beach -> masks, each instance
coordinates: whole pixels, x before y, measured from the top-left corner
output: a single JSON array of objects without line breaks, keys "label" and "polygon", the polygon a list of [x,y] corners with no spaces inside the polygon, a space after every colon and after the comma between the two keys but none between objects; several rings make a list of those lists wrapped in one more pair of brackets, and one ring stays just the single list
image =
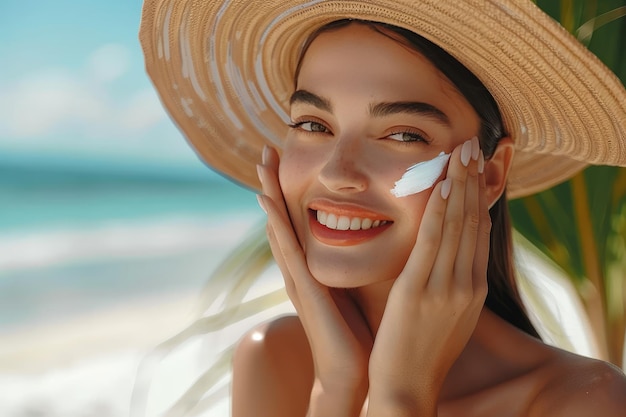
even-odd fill
[{"label": "beach", "polygon": [[[17,331],[0,336],[0,415],[10,417],[33,415],[55,417],[93,416],[104,417],[129,416],[131,393],[136,382],[138,366],[153,350],[156,345],[182,330],[191,320],[193,307],[197,302],[197,293],[171,295],[165,298],[151,298],[69,320]],[[166,364],[150,383],[156,392],[148,401],[148,416],[156,415],[174,402],[177,394],[194,381],[195,372],[181,369],[194,367],[199,359],[219,353],[206,348],[200,339],[180,352],[171,355],[176,366]],[[219,335],[222,344],[233,342],[249,327],[259,320],[290,311],[290,306],[282,305],[260,317],[241,323],[237,328],[227,330]],[[202,416],[229,416],[228,391],[223,389],[222,398]],[[148,326],[157,321],[159,326]]]},{"label": "beach", "polygon": [[[96,173],[30,172],[20,171],[7,174],[0,183],[0,195],[7,197],[0,207],[0,415],[4,417],[40,416],[45,417],[125,417],[129,415],[131,395],[135,387],[139,364],[144,363],[157,345],[187,327],[199,315],[199,297],[212,272],[226,255],[263,222],[263,215],[251,193],[215,177],[196,179],[175,179],[134,176],[101,176]],[[235,341],[252,322],[242,323],[216,335],[195,338],[184,347],[161,359],[150,382],[153,395],[149,398],[145,415],[153,416],[169,406],[194,380],[194,372],[178,372],[182,368],[196,370],[199,356],[205,361],[220,352],[218,348]],[[228,415],[227,390],[222,382],[221,405],[213,406],[205,415]],[[178,364],[175,371],[166,366],[173,357]],[[289,309],[289,305],[281,310],[269,311],[269,316]],[[255,290],[263,292],[265,283]],[[273,288],[281,283],[274,279]],[[213,342],[207,348],[207,337]]]},{"label": "beach", "polygon": [[[12,264],[4,260],[3,285],[19,276],[25,286],[21,290],[13,286],[13,293],[22,295],[22,317],[14,312],[12,323],[5,317],[0,340],[0,415],[8,417],[36,416],[128,416],[131,396],[140,362],[160,343],[179,332],[197,318],[199,296],[210,272],[219,262],[258,223],[256,218],[230,216],[229,220],[206,224],[199,222],[173,220],[122,228],[128,236],[118,241],[105,251],[98,244],[103,245],[113,231],[109,228],[65,234],[66,247],[71,240],[79,240],[85,249],[82,263],[68,265],[67,255],[58,250],[56,260],[48,259],[47,267],[26,267],[26,260],[14,258]],[[228,344],[234,343],[246,329],[262,318],[258,317],[219,333],[220,347],[213,342],[213,350],[206,348],[206,337],[195,339],[200,345],[172,355],[178,363],[176,372],[165,370],[151,382],[158,390],[159,378],[179,387],[184,387],[193,381],[193,374],[177,375],[181,362],[195,364],[200,355],[205,360]],[[55,286],[39,293],[31,288],[30,299],[24,300],[28,282],[57,281]],[[167,388],[170,400],[151,400],[151,410],[161,409],[176,398],[179,388]],[[155,247],[153,240],[145,238],[147,231],[161,235],[167,228],[170,240]],[[258,294],[279,287],[280,281],[264,283],[254,291]],[[94,283],[76,277],[91,269],[98,269]],[[213,408],[211,415],[227,415],[227,397],[223,398],[221,412]],[[281,309],[266,313],[266,317],[288,311],[290,307],[286,305]],[[129,235],[141,236],[146,245],[142,248],[138,239],[131,241]],[[199,228],[208,229],[203,238],[197,238]],[[5,290],[3,309],[9,311]],[[97,253],[106,254],[106,262],[98,259]]]},{"label": "beach", "polygon": [[[94,410],[92,415],[113,416],[128,416],[128,408],[138,362],[147,351],[180,328],[188,318],[189,303],[195,298],[191,294],[186,296],[181,294],[170,299],[144,300],[144,306],[140,302],[88,314],[74,319],[16,330],[0,337],[0,415],[7,416],[39,415],[46,416],[74,416],[85,415],[84,410]],[[147,324],[158,320],[160,326],[147,330]]]}]

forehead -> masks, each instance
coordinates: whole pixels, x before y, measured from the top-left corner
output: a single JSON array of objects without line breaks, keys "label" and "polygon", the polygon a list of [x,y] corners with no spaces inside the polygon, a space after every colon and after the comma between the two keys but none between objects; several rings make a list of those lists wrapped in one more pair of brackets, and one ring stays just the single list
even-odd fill
[{"label": "forehead", "polygon": [[[442,136],[455,140],[459,138],[468,138],[479,133],[480,120],[475,110],[449,79],[426,57],[405,42],[361,24],[352,24],[341,28],[322,33],[312,41],[302,60],[296,90],[304,90],[324,99],[330,112],[339,120],[362,123],[373,114],[371,110],[382,104],[415,103],[437,109],[449,122],[450,129]],[[291,112],[309,111],[311,101],[294,102]],[[404,118],[397,123],[419,123],[414,119]],[[404,112],[406,116],[415,112]]]},{"label": "forehead", "polygon": [[321,32],[311,43],[303,56],[296,84],[298,88],[306,88],[302,85],[314,85],[320,88],[336,79],[341,79],[342,87],[375,88],[378,82],[382,88],[405,90],[408,95],[429,86],[442,92],[460,95],[458,91],[450,81],[434,66],[430,60],[408,44],[406,40],[399,35],[385,29],[375,29],[368,25],[353,23],[343,27]]}]

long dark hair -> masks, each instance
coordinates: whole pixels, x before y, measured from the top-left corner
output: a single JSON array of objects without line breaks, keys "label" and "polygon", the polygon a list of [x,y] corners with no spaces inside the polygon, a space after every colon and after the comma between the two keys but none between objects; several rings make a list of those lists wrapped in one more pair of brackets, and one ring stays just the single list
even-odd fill
[{"label": "long dark hair", "polygon": [[[423,37],[408,30],[384,23],[350,19],[343,19],[326,24],[311,34],[303,46],[294,79],[297,82],[303,56],[314,39],[322,33],[338,29],[351,24],[365,25],[390,38],[403,43],[423,55],[450,81],[472,106],[481,120],[479,139],[481,147],[487,160],[493,155],[500,139],[506,136],[497,103],[487,89],[477,77],[462,64],[443,49]],[[488,285],[488,293],[485,304],[489,309],[508,322],[530,335],[541,338],[529,319],[519,295],[515,279],[512,240],[512,231],[505,191],[490,210],[492,225],[490,244],[490,252],[487,275]]]}]

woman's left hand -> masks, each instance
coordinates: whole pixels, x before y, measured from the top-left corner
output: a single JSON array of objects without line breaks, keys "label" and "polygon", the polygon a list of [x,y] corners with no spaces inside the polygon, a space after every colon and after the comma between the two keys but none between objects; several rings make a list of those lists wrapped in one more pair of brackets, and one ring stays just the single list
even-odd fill
[{"label": "woman's left hand", "polygon": [[[468,342],[476,326],[487,292],[487,270],[491,224],[485,192],[485,178],[480,171],[485,162],[475,143],[458,146],[451,156],[446,179],[435,186],[426,207],[415,245],[402,272],[393,285],[369,361],[369,415],[403,415],[407,410],[418,411],[420,416],[435,416],[437,412],[437,400],[444,380],[449,370]],[[469,160],[467,167],[461,161]]]}]

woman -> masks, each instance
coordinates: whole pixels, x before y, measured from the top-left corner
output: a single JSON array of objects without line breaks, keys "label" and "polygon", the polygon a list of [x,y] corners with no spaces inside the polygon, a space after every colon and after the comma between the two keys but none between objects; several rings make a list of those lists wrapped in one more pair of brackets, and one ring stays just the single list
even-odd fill
[{"label": "woman", "polygon": [[[262,325],[243,338],[236,352],[233,373],[233,416],[487,416],[617,416],[626,413],[626,378],[617,368],[542,344],[528,319],[516,293],[512,270],[505,188],[510,196],[526,195],[569,177],[587,163],[626,165],[626,91],[610,72],[532,4],[509,1],[477,2],[378,1],[360,2],[249,2],[206,5],[153,1],[145,4],[142,31],[148,69],[167,108],[201,156],[213,167],[255,188],[254,171],[263,187],[258,201],[268,215],[268,239],[298,316],[283,317]],[[435,170],[435,184],[400,198],[389,192],[409,168],[444,153],[450,155],[443,172]],[[262,161],[253,169],[263,142]]]}]

